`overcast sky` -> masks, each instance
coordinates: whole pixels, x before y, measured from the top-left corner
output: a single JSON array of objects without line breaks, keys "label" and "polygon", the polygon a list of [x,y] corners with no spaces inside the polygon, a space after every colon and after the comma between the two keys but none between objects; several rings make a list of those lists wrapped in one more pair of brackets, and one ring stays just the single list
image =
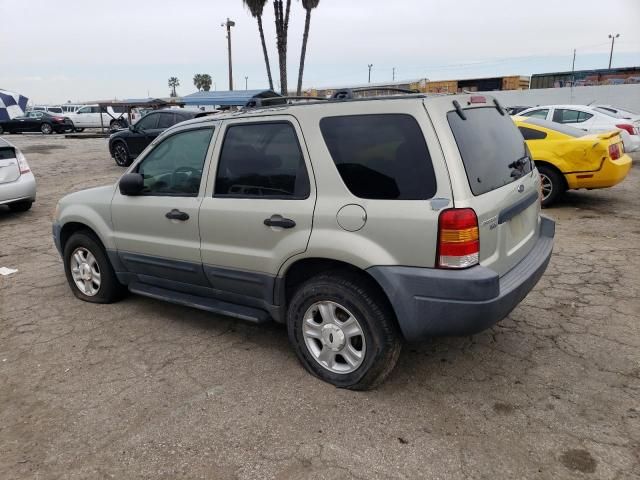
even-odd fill
[{"label": "overcast sky", "polygon": [[[612,66],[640,66],[640,0],[539,0],[532,2],[505,0],[394,0],[321,0],[318,8],[313,11],[304,80],[304,87],[342,86],[367,82],[367,64],[373,64],[372,82],[391,80],[393,66],[396,70],[396,79],[427,78],[434,80],[499,75],[518,75],[571,69],[572,51],[577,48],[576,69],[607,67],[610,43],[608,33],[619,33]],[[235,88],[245,89],[245,75],[250,89],[268,86],[256,23],[240,0],[134,0],[124,1],[81,0],[0,0],[0,88],[16,91],[40,103],[169,95],[167,77],[176,76],[182,81],[177,93],[183,95],[195,91],[192,80],[194,73],[210,73],[220,91],[228,89],[226,39],[221,23],[228,17],[237,22],[232,31]],[[289,32],[288,79],[290,90],[296,87],[304,14],[300,0],[293,0]],[[274,78],[278,78],[272,1],[265,8],[264,22]]]}]

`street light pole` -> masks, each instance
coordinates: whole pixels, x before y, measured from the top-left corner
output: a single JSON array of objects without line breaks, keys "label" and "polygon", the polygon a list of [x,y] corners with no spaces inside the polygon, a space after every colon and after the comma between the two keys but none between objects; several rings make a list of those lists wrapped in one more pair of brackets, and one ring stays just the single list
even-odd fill
[{"label": "street light pole", "polygon": [[394,66],[392,69],[392,81],[395,82],[395,72],[396,68]]},{"label": "street light pole", "polygon": [[227,31],[228,49],[228,61],[229,83],[229,90],[232,91],[233,89],[233,84],[232,61],[231,37],[231,27],[235,26],[235,22],[227,18],[226,22],[221,24],[221,26],[226,27]]},{"label": "street light pole", "polygon": [[371,81],[371,70],[373,66],[373,64],[368,64],[368,83],[372,82]]},{"label": "street light pole", "polygon": [[614,47],[615,39],[620,37],[620,34],[618,33],[614,35],[613,34],[609,34],[608,37],[612,40],[611,47],[609,62],[609,67],[607,68],[611,69],[612,59],[613,51]]},{"label": "street light pole", "polygon": [[248,76],[245,76],[245,90],[248,90]]}]

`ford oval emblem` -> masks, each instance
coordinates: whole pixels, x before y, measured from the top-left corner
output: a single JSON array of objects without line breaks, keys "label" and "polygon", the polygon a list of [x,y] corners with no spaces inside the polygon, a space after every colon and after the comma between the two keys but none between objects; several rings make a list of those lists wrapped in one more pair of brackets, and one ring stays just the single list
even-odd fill
[{"label": "ford oval emblem", "polygon": [[519,186],[518,184],[517,191],[520,193],[524,192],[525,188],[523,184],[520,184]]}]

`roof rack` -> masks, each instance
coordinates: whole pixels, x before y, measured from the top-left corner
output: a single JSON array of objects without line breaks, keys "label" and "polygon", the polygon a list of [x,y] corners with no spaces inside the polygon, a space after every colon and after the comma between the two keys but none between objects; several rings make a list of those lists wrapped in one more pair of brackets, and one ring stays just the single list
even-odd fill
[{"label": "roof rack", "polygon": [[325,101],[330,100],[326,97],[310,96],[277,96],[279,97],[259,98],[253,98],[246,103],[245,108],[255,108],[268,105],[266,104],[277,105],[289,104],[289,100],[310,100],[314,101],[321,100]]},{"label": "roof rack", "polygon": [[339,90],[335,92],[332,98],[341,100],[357,98],[353,94],[356,93],[371,91],[384,91],[401,93],[412,94],[420,93],[420,91],[416,89],[406,89],[394,87],[364,87],[360,88],[356,88],[352,89],[348,88]]}]

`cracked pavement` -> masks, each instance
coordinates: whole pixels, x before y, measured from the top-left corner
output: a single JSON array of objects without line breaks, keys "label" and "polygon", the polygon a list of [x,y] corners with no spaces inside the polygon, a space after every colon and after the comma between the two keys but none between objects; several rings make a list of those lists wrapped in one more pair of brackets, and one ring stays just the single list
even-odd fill
[{"label": "cracked pavement", "polygon": [[22,148],[38,180],[38,200],[30,212],[15,215],[0,206],[0,265],[18,269],[19,273],[0,278],[0,478],[25,479],[135,478],[294,479],[631,479],[640,477],[640,169],[636,165],[623,183],[608,190],[571,192],[557,206],[544,212],[557,221],[555,250],[549,268],[537,287],[508,317],[492,329],[471,337],[439,339],[404,347],[398,366],[383,385],[373,392],[348,392],[320,382],[302,369],[287,342],[286,330],[278,325],[257,326],[133,295],[114,305],[94,305],[76,300],[67,286],[63,268],[51,238],[51,216],[57,199],[72,191],[113,182],[123,172],[109,157],[105,139],[67,140],[60,136],[14,135],[7,138]]}]

